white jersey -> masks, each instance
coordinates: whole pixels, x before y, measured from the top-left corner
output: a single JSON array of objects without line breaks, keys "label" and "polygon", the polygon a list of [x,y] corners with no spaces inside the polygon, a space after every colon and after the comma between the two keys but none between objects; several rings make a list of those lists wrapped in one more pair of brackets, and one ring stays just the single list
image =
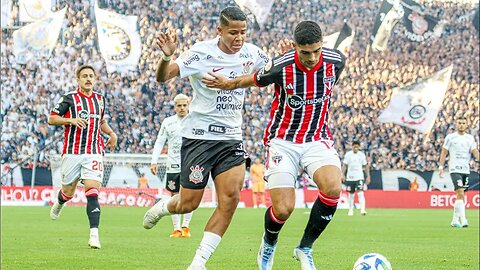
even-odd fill
[{"label": "white jersey", "polygon": [[362,180],[366,179],[364,177],[363,166],[367,164],[367,160],[365,155],[362,151],[358,151],[357,153],[352,152],[354,151],[350,151],[345,154],[345,156],[343,162],[344,164],[348,165],[346,179],[348,181],[353,181]]},{"label": "white jersey", "polygon": [[470,174],[470,168],[469,163],[471,155],[471,151],[477,147],[476,143],[473,136],[469,134],[465,134],[461,135],[456,132],[446,136],[443,146],[445,149],[449,151],[449,173],[455,173]]},{"label": "white jersey", "polygon": [[242,75],[251,74],[255,71],[263,67],[269,60],[267,55],[258,47],[249,43],[245,43],[240,51],[235,54],[227,54],[220,50],[218,45],[219,37],[211,40],[196,43],[191,49],[181,55],[176,61],[179,67],[180,77],[183,78],[188,76],[193,90],[193,97],[189,108],[189,112],[182,124],[182,136],[191,139],[216,140],[242,140],[242,112],[244,101],[245,89],[241,88],[232,90],[216,90],[207,88],[201,81],[203,77],[208,76],[208,72],[214,72],[232,79]]},{"label": "white jersey", "polygon": [[162,123],[156,139],[153,151],[151,164],[157,164],[158,159],[165,144],[168,140],[167,165],[166,173],[179,173],[181,168],[180,169],[181,159],[180,154],[182,142],[182,138],[180,133],[181,127],[181,122],[184,119],[177,116],[178,115],[174,115],[164,119]]}]

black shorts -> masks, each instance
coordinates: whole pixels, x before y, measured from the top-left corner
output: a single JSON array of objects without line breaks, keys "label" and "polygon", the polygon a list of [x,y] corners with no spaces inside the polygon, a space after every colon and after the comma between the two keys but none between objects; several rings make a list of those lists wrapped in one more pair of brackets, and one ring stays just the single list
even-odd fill
[{"label": "black shorts", "polygon": [[166,189],[171,192],[178,193],[180,188],[180,173],[167,173],[166,176]]},{"label": "black shorts", "polygon": [[181,170],[180,183],[182,187],[190,189],[204,189],[207,184],[210,173],[213,179],[219,174],[239,165],[244,164],[247,157],[247,153],[244,149],[242,141],[226,140],[202,140],[183,138],[181,150]]},{"label": "black shorts", "polygon": [[460,188],[467,190],[469,187],[469,174],[454,173],[450,173],[451,177],[454,187],[455,191],[456,190]]},{"label": "black shorts", "polygon": [[344,183],[346,187],[347,192],[352,193],[353,193],[356,191],[363,191],[364,187],[364,180],[360,180],[356,181],[345,181],[345,183]]}]

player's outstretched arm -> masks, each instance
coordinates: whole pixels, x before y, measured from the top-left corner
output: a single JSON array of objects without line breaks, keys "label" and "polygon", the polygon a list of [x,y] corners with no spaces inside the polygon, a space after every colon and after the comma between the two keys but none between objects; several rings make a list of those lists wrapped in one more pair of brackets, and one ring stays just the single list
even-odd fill
[{"label": "player's outstretched arm", "polygon": [[83,129],[84,128],[87,126],[87,120],[80,118],[65,118],[59,115],[50,115],[48,119],[48,124],[51,125],[57,126],[68,125],[73,125]]},{"label": "player's outstretched arm", "polygon": [[157,44],[162,51],[163,55],[158,64],[156,72],[156,82],[165,82],[179,75],[179,66],[175,63],[171,63],[171,58],[175,51],[178,45],[178,38],[175,29],[169,28],[165,33],[161,32],[157,38]]},{"label": "player's outstretched arm", "polygon": [[100,127],[101,131],[109,136],[109,138],[106,144],[106,147],[110,148],[111,152],[112,150],[113,152],[117,145],[118,138],[114,131],[112,129],[104,119],[101,120],[101,125]]},{"label": "player's outstretched arm", "polygon": [[212,72],[208,72],[210,76],[202,78],[202,83],[204,83],[207,87],[216,89],[231,90],[239,88],[245,88],[255,86],[254,79],[254,74],[243,75],[231,80],[223,76]]},{"label": "player's outstretched arm", "polygon": [[444,166],[447,154],[448,154],[448,150],[442,147],[441,154],[440,153],[439,168],[439,175],[442,179],[443,178],[444,170]]}]

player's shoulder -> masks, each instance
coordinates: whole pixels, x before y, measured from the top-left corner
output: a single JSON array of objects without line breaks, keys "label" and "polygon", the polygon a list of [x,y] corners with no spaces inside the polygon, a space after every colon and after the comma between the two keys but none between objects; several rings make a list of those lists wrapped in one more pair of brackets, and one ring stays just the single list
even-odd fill
[{"label": "player's shoulder", "polygon": [[287,52],[282,55],[276,56],[278,57],[273,58],[273,66],[277,67],[281,67],[289,65],[295,62],[295,50],[291,49],[293,50],[291,50]]},{"label": "player's shoulder", "polygon": [[324,61],[329,62],[335,64],[344,63],[346,58],[344,54],[338,50],[336,49],[332,49],[324,47],[322,49],[323,59]]}]

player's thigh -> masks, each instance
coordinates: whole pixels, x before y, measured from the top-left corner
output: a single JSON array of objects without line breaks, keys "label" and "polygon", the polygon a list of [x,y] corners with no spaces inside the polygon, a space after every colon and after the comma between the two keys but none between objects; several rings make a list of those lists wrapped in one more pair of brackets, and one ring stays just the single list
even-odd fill
[{"label": "player's thigh", "polygon": [[82,163],[81,155],[65,154],[63,156],[62,154],[61,167],[61,174],[62,178],[61,181],[62,186],[71,186],[77,183],[81,175],[81,171]]},{"label": "player's thigh", "polygon": [[165,187],[169,192],[174,193],[178,193],[180,188],[180,173],[166,173],[166,180]]},{"label": "player's thigh", "polygon": [[356,181],[356,187],[355,187],[358,192],[363,192],[364,190],[365,185],[363,184],[365,184],[364,180],[361,179],[361,180]]},{"label": "player's thigh", "polygon": [[468,176],[470,175],[458,173],[451,173],[450,175],[454,186],[454,190],[463,191],[467,190],[469,186],[469,181]]},{"label": "player's thigh", "polygon": [[83,154],[85,155],[80,155],[82,160],[82,165],[80,178],[85,182],[85,180],[90,180],[99,182],[101,184],[103,180],[103,172],[104,170],[103,159],[102,155],[96,154]]},{"label": "player's thigh", "polygon": [[245,164],[240,164],[221,173],[215,176],[214,180],[215,188],[217,193],[218,201],[219,205],[232,203],[235,208],[240,198],[240,192],[243,186],[244,181],[245,169]]},{"label": "player's thigh", "polygon": [[346,188],[346,190],[347,192],[352,194],[355,193],[356,188],[357,184],[357,182],[355,181],[345,181],[344,184]]},{"label": "player's thigh", "polygon": [[[298,172],[299,164],[301,153],[301,148],[296,144],[290,142],[277,139],[273,139],[269,144],[266,150],[267,151],[266,156],[265,178],[267,181],[269,189],[278,188],[291,188],[295,187],[295,183]],[[276,176],[272,178],[272,176],[277,174],[281,175],[281,177]],[[286,173],[289,177],[284,177]]]},{"label": "player's thigh", "polygon": [[316,141],[304,145],[305,149],[300,162],[307,172],[308,175],[312,178],[319,188],[321,190],[328,193],[332,192],[336,193],[341,191],[341,165],[340,160],[336,151],[333,147],[333,143],[322,141]]}]

